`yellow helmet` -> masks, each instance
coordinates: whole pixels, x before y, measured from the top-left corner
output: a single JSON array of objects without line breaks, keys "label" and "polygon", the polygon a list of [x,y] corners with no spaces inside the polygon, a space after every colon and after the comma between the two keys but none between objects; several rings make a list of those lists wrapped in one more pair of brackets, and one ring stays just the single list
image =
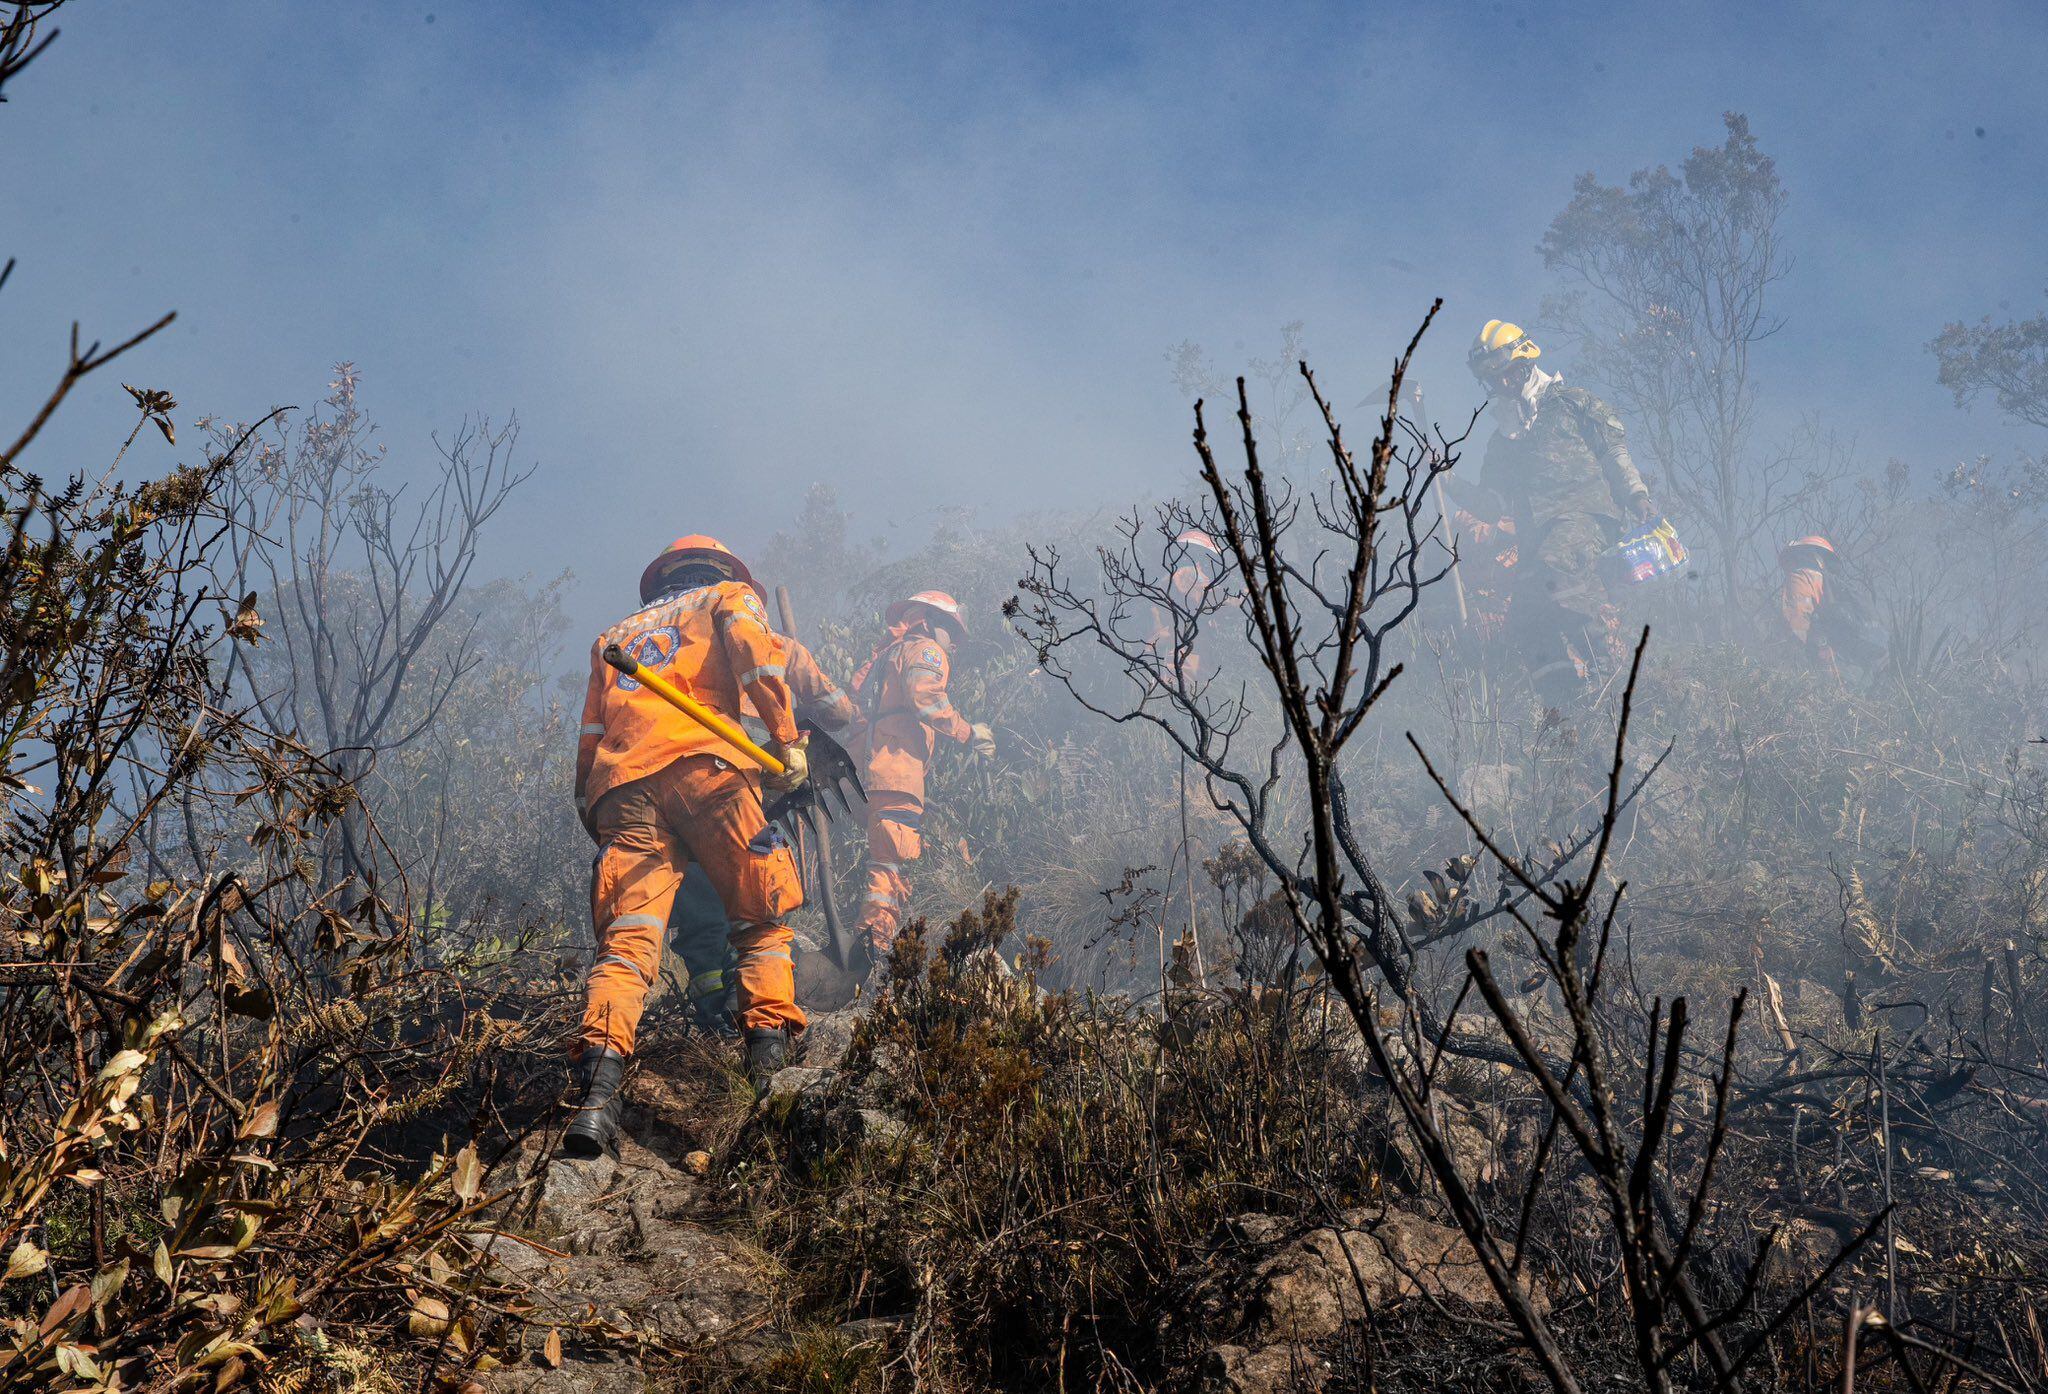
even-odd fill
[{"label": "yellow helmet", "polygon": [[1483,380],[1492,380],[1509,364],[1517,360],[1539,358],[1541,350],[1518,325],[1498,319],[1487,321],[1480,331],[1468,357],[1468,366],[1475,375]]}]

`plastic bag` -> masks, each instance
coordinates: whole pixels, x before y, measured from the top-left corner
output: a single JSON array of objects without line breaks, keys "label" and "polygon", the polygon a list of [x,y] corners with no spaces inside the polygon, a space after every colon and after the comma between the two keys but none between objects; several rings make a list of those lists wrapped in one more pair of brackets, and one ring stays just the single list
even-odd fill
[{"label": "plastic bag", "polygon": [[1684,570],[1690,555],[1668,519],[1660,516],[1651,522],[1639,525],[1627,532],[1606,559],[1605,565],[1610,583],[1622,586],[1635,586],[1660,580]]}]

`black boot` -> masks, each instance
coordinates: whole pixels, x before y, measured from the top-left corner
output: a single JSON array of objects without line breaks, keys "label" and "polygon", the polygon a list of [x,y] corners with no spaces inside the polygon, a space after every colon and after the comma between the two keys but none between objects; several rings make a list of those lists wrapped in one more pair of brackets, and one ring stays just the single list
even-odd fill
[{"label": "black boot", "polygon": [[763,1089],[770,1078],[788,1063],[789,1043],[786,1028],[776,1027],[749,1027],[746,1032],[747,1054],[747,1075],[749,1082],[757,1091]]},{"label": "black boot", "polygon": [[565,1132],[561,1149],[568,1157],[591,1159],[608,1152],[616,1154],[618,1125],[623,1100],[619,1091],[626,1065],[626,1057],[612,1050],[589,1047],[574,1067],[578,1101],[574,1106],[575,1112]]}]

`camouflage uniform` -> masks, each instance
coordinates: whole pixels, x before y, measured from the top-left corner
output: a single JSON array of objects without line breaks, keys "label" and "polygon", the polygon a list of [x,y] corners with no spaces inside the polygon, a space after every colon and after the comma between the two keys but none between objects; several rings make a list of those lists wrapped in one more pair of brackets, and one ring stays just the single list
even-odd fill
[{"label": "camouflage uniform", "polygon": [[1479,483],[1500,500],[1504,514],[1515,521],[1516,562],[1510,574],[1509,642],[1539,673],[1564,660],[1563,646],[1571,644],[1581,660],[1590,653],[1582,633],[1596,621],[1607,594],[1598,570],[1601,556],[1618,542],[1624,521],[1635,515],[1649,493],[1629,454],[1621,422],[1611,409],[1588,391],[1559,382],[1540,396],[1533,421],[1516,433],[1498,429],[1487,443]]}]

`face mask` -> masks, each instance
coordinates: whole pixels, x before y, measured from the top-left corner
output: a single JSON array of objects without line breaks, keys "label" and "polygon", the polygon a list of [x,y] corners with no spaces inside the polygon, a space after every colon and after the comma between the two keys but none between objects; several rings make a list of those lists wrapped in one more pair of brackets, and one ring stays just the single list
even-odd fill
[{"label": "face mask", "polygon": [[1503,426],[1512,431],[1524,429],[1533,422],[1542,394],[1557,378],[1532,364],[1518,389],[1510,389],[1505,383],[1499,384],[1491,402],[1496,416]]}]

